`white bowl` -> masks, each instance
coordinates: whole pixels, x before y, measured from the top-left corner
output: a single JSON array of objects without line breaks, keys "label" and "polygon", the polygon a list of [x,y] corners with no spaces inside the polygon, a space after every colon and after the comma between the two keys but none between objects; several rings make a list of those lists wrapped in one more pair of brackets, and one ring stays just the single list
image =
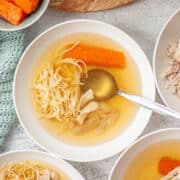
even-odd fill
[{"label": "white bowl", "polygon": [[170,90],[165,88],[165,81],[162,77],[163,72],[167,70],[169,66],[167,54],[167,48],[171,42],[177,41],[180,37],[180,10],[179,10],[173,14],[169,19],[162,29],[157,40],[154,51],[153,62],[153,66],[154,74],[156,81],[156,85],[159,93],[162,99],[166,105],[175,110],[179,112],[180,112],[180,100],[177,96],[173,95],[171,91]]},{"label": "white bowl", "polygon": [[0,155],[0,166],[6,163],[14,161],[18,161],[29,160],[36,161],[48,164],[61,172],[66,175],[69,179],[74,180],[84,180],[84,179],[76,169],[74,168],[69,164],[63,160],[61,159],[59,159],[46,153],[38,151],[32,151],[29,150],[25,151],[16,151],[5,153]]},{"label": "white bowl", "polygon": [[163,141],[166,140],[179,140],[180,138],[180,128],[170,128],[168,129],[164,129],[153,132],[144,136],[130,146],[127,150],[123,152],[114,165],[109,177],[109,180],[123,180],[123,177],[126,170],[130,162],[141,152],[145,149],[152,144],[158,143]]},{"label": "white bowl", "polygon": [[28,27],[35,23],[35,22],[39,20],[39,18],[43,15],[47,8],[49,3],[49,0],[42,0],[40,4],[36,10],[31,14],[24,19],[19,25],[13,25],[6,21],[0,17],[0,31],[15,31],[23,29]]},{"label": "white bowl", "polygon": [[28,83],[32,70],[32,68],[36,62],[38,57],[40,53],[56,40],[65,36],[69,34],[81,32],[91,32],[100,34],[110,38],[121,44],[129,53],[133,58],[140,72],[142,83],[142,95],[152,100],[156,99],[155,98],[155,88],[151,68],[147,58],[141,49],[127,34],[120,30],[112,26],[98,21],[90,20],[73,20],[55,26],[49,29],[43,33],[32,42],[23,54],[19,63],[15,74],[13,92],[15,107],[18,117],[22,125],[31,137],[35,140],[44,148],[48,151],[57,155],[62,158],[75,161],[94,161],[103,159],[112,156],[121,151],[135,140],[142,132],[147,124],[149,120],[152,112],[143,108],[139,108],[132,122],[127,129],[112,140],[102,144],[89,146],[82,146],[67,144],[55,138],[48,133],[39,123],[36,116],[34,115],[29,97]]}]

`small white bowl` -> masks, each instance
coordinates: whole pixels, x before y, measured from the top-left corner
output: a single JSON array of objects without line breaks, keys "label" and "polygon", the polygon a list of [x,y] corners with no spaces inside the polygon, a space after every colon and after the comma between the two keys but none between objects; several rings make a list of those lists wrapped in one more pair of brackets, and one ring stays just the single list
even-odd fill
[{"label": "small white bowl", "polygon": [[121,133],[116,137],[110,141],[106,142],[102,144],[89,146],[84,146],[68,144],[50,135],[42,126],[37,119],[33,111],[29,96],[29,88],[28,84],[32,70],[36,63],[39,55],[50,45],[58,39],[68,35],[80,32],[84,32],[97,33],[104,36],[108,37],[121,44],[129,53],[133,58],[137,66],[140,73],[142,84],[142,95],[147,98],[154,100],[155,98],[155,87],[152,73],[150,65],[146,56],[139,46],[125,33],[119,29],[105,23],[97,21],[91,20],[73,20],[55,26],[49,29],[36,38],[28,47],[25,51],[21,58],[19,63],[15,74],[13,92],[15,107],[18,117],[22,125],[25,129],[28,134],[34,139],[44,148],[48,151],[57,155],[62,158],[69,160],[78,161],[94,161],[103,159],[114,155],[121,151],[134,141],[142,132],[146,126],[149,120],[152,112],[148,110],[141,107],[134,116],[132,123],[129,124],[128,128]]},{"label": "small white bowl", "polygon": [[24,150],[26,151],[16,151],[5,153],[0,155],[0,166],[4,164],[5,163],[16,161],[20,161],[29,160],[36,161],[40,162],[45,163],[53,167],[61,172],[69,178],[69,179],[74,180],[84,180],[84,179],[76,169],[74,168],[69,164],[63,160],[61,159],[59,159],[46,153],[38,151],[34,151],[26,150],[28,151]]},{"label": "small white bowl", "polygon": [[115,164],[113,167],[109,177],[109,180],[123,180],[123,178],[124,174],[127,169],[130,162],[141,152],[145,149],[152,144],[158,143],[163,141],[166,140],[179,140],[180,138],[180,128],[171,128],[167,129],[164,129],[153,132],[146,135],[142,137],[137,141],[130,146],[126,151],[124,151],[115,163]]},{"label": "small white bowl", "polygon": [[166,105],[175,110],[179,112],[180,112],[180,100],[177,96],[173,95],[171,91],[170,90],[165,88],[165,81],[162,76],[163,72],[167,70],[169,66],[168,60],[169,58],[167,55],[167,48],[171,42],[177,41],[180,37],[180,9],[174,13],[169,19],[162,29],[157,40],[154,51],[153,62],[153,66],[154,74],[156,81],[156,85],[159,93],[162,99]]},{"label": "small white bowl", "polygon": [[47,8],[49,3],[49,0],[41,0],[40,5],[38,7],[33,13],[26,17],[25,18],[19,25],[13,25],[6,21],[0,17],[0,31],[15,31],[23,29],[28,27],[35,23],[35,22],[39,20],[39,18],[43,15]]}]

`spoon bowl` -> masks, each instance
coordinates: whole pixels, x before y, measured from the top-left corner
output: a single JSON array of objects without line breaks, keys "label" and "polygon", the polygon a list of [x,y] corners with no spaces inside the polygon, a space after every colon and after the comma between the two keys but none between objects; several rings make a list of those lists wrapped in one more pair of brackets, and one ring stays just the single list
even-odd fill
[{"label": "spoon bowl", "polygon": [[116,81],[112,75],[108,72],[104,70],[100,69],[93,69],[88,71],[87,76],[89,78],[87,78],[84,76],[82,80],[83,84],[82,89],[83,92],[85,92],[89,89],[92,89],[93,91],[95,100],[99,100],[98,101],[109,99],[114,96],[117,95],[118,89],[118,87]]}]

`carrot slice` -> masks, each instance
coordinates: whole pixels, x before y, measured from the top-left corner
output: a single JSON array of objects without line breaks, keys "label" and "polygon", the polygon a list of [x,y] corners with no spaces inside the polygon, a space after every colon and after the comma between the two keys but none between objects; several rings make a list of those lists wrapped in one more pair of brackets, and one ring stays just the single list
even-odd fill
[{"label": "carrot slice", "polygon": [[180,166],[180,161],[172,159],[168,157],[162,157],[159,162],[159,167],[158,169],[160,174],[165,175],[166,175],[171,171],[177,167]]},{"label": "carrot slice", "polygon": [[[88,65],[95,65],[103,67],[116,67],[123,68],[125,65],[125,56],[122,52],[116,51],[109,49],[98,47],[82,44],[78,44],[78,45],[66,53],[65,52],[65,57],[68,58],[72,58],[82,60]],[[73,47],[72,46],[72,45],[68,45],[67,48]]]},{"label": "carrot slice", "polygon": [[1,16],[6,20],[12,24],[15,25],[21,24],[19,23],[24,19],[25,15],[23,11],[20,7],[18,7],[12,3],[7,1],[8,0],[0,0],[0,16]]},{"label": "carrot slice", "polygon": [[23,11],[27,14],[29,14],[33,12],[37,7],[39,3],[39,0],[11,0],[14,4],[18,6],[22,9],[23,9]]}]

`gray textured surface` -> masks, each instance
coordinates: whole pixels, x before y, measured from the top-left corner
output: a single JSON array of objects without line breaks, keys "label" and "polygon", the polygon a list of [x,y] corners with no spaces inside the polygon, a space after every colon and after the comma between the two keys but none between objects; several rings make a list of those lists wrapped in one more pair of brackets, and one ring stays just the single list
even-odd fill
[{"label": "gray textured surface", "polygon": [[[58,23],[62,22],[66,20],[82,18],[94,19],[103,21],[114,25],[120,28],[126,32],[136,40],[140,45],[143,49],[147,55],[150,61],[152,62],[153,51],[156,39],[161,28],[168,18],[176,9],[180,8],[180,0],[140,0],[135,3],[131,5],[124,7],[102,12],[81,14],[82,13],[67,13],[59,11],[56,11],[49,9],[41,19],[34,25],[28,29],[28,37],[30,41],[38,35],[49,27]],[[73,166],[77,168],[84,177],[88,180],[106,180],[114,163],[118,156],[118,155],[103,161],[88,163],[80,163],[70,162]],[[4,146],[4,151],[16,150],[21,149],[40,149],[25,133],[18,123],[13,129],[7,141]],[[180,123],[170,118],[164,117],[154,113],[144,133],[143,134],[159,129],[163,128],[172,127],[180,127]],[[157,101],[161,102],[161,101],[157,95]]]}]

